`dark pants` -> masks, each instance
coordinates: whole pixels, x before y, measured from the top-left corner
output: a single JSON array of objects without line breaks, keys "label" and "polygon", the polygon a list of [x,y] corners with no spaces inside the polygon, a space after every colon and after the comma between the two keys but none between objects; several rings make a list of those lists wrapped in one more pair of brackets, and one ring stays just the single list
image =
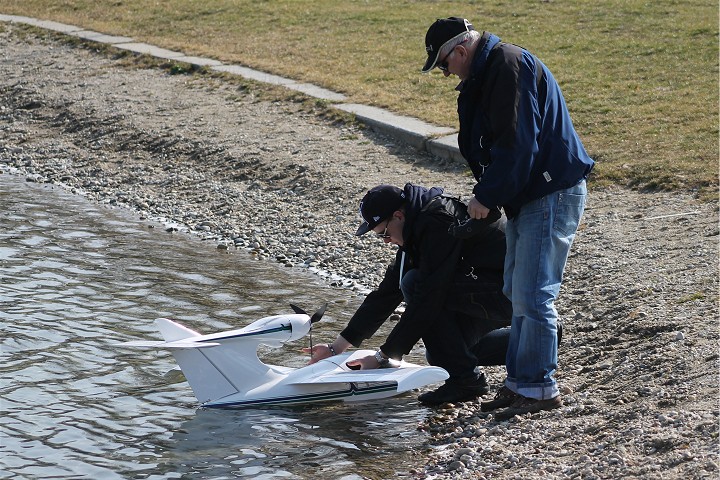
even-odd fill
[{"label": "dark pants", "polygon": [[[468,278],[459,277],[451,288],[441,318],[436,321],[422,337],[425,346],[428,363],[444,368],[455,381],[471,381],[477,378],[478,374],[476,367],[488,365],[504,365],[509,338],[512,309],[510,302],[502,293],[502,285],[490,284]],[[406,300],[412,298],[411,294],[417,274],[417,270],[410,270],[404,275],[401,287]]]}]

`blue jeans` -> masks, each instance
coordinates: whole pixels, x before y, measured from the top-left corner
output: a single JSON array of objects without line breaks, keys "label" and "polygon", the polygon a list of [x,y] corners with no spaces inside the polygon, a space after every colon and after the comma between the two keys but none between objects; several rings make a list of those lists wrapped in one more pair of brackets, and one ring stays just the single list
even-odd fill
[{"label": "blue jeans", "polygon": [[553,193],[524,205],[517,216],[507,222],[506,231],[507,252],[505,266],[504,294],[511,300],[513,309],[510,337],[506,359],[507,377],[504,383],[509,389],[525,397],[537,399],[550,399],[560,394],[554,375],[557,368],[557,312],[553,303],[558,296],[569,251],[583,213],[587,193],[585,180],[573,187]]}]

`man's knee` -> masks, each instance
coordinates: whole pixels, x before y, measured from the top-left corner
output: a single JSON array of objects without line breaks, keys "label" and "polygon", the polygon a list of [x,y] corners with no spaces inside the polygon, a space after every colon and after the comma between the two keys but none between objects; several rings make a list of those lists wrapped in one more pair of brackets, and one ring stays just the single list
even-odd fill
[{"label": "man's knee", "polygon": [[513,314],[512,303],[498,290],[486,291],[460,293],[452,296],[448,304],[449,309],[465,316],[491,324],[490,330],[510,325],[511,319]]},{"label": "man's knee", "polygon": [[417,269],[411,269],[405,273],[402,277],[400,284],[400,288],[405,302],[408,303],[411,301],[414,291],[418,273]]}]

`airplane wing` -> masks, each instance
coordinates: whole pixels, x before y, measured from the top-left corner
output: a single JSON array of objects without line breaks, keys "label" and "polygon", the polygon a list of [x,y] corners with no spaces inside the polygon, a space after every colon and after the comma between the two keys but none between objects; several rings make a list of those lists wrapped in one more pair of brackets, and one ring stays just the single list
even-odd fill
[{"label": "airplane wing", "polygon": [[415,366],[413,367],[404,367],[389,369],[365,370],[322,374],[316,377],[293,383],[349,383],[372,382],[390,382],[397,383],[397,392],[403,392],[422,387],[429,384],[438,383],[446,380],[449,376],[445,370],[439,367],[433,367]]},{"label": "airplane wing", "polygon": [[168,349],[177,348],[181,349],[213,347],[220,345],[220,343],[200,342],[196,342],[191,340],[183,341],[178,341],[167,342],[161,341],[132,341],[114,344],[116,346],[139,347],[152,348],[164,348]]},{"label": "airplane wing", "polygon": [[[356,351],[352,355],[344,354],[338,355],[309,366],[301,368],[292,373],[288,379],[287,384],[365,383],[384,382],[397,383],[397,392],[404,392],[446,380],[449,376],[445,370],[439,367],[423,366],[402,362],[400,367],[368,370],[351,370],[345,365],[347,361],[365,356],[368,352],[364,351]],[[375,353],[370,350],[369,354]]]}]

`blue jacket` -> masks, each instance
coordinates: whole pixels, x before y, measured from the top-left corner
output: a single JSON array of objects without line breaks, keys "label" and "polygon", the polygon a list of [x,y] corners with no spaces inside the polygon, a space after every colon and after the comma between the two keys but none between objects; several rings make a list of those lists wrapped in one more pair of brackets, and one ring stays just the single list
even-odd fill
[{"label": "blue jacket", "polygon": [[553,192],[571,187],[587,177],[595,164],[585,150],[574,128],[560,88],[550,71],[533,55],[523,48],[503,42],[495,35],[484,32],[478,45],[471,67],[471,75],[459,85],[458,110],[460,129],[458,139],[460,151],[469,164],[477,181],[472,193],[481,204],[489,208],[502,206],[509,218],[515,217],[524,204]]}]

